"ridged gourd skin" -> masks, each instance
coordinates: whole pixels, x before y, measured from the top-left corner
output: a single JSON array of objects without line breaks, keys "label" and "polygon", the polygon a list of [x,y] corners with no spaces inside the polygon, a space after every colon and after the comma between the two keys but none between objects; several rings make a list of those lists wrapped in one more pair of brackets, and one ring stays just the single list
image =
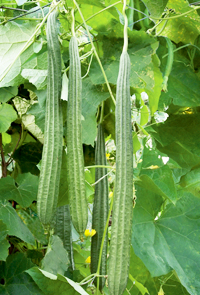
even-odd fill
[{"label": "ridged gourd skin", "polygon": [[70,69],[69,70],[69,92],[68,96],[67,119],[67,152],[68,174],[68,183],[70,203],[70,210],[73,224],[76,230],[82,238],[86,228],[88,219],[88,206],[86,196],[85,186],[84,165],[81,128],[81,111],[82,91],[81,68],[77,39],[73,36],[70,41],[69,46]]},{"label": "ridged gourd skin", "polygon": [[63,243],[64,248],[67,250],[70,263],[72,270],[74,270],[74,264],[73,253],[72,240],[71,221],[70,210],[69,205],[65,205],[57,208],[56,212],[55,219],[54,233],[59,236]]},{"label": "ridged gourd skin", "polygon": [[62,79],[61,78],[61,54],[56,21],[57,13],[55,9],[49,16],[47,20],[47,38],[48,60],[47,92],[44,137],[44,143],[42,155],[42,160],[39,183],[37,201],[37,210],[39,218],[44,225],[49,225],[54,215],[56,208],[58,199],[60,175],[61,170],[62,156],[63,128],[63,124],[61,104],[60,98],[61,94]]},{"label": "ridged gourd skin", "polygon": [[[92,237],[91,248],[91,273],[96,273],[98,265],[99,255],[102,239],[108,215],[108,205],[109,207],[108,198],[108,177],[106,176],[99,182],[95,186],[95,193],[93,207],[92,225],[92,229],[96,229],[96,234]],[[104,132],[102,124],[98,124],[98,129],[96,145],[95,152],[95,165],[106,165],[105,141],[104,136]],[[100,270],[100,275],[107,275],[107,252],[108,234],[106,234],[104,242],[103,250],[102,254]],[[95,182],[107,174],[107,168],[96,168],[95,173]],[[102,290],[105,284],[105,278],[100,276],[99,281],[99,289]],[[97,284],[96,278],[94,281],[95,285]]]},{"label": "ridged gourd skin", "polygon": [[112,222],[109,259],[108,266],[108,285],[111,295],[121,295],[125,289],[127,284],[129,269],[132,220],[133,202],[133,152],[132,135],[131,114],[130,91],[130,84],[129,80],[130,74],[130,59],[127,52],[123,52],[120,58],[120,62],[116,93],[115,127],[116,141],[116,171],[114,193],[114,197],[112,217]]}]

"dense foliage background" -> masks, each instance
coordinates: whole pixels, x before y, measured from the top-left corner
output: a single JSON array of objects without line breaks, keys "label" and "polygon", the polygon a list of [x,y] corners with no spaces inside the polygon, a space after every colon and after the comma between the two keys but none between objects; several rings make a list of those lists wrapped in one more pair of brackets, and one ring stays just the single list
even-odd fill
[{"label": "dense foliage background", "polygon": [[[166,294],[175,295],[189,294],[196,295],[200,294],[200,124],[200,106],[200,19],[198,2],[183,0],[130,1],[127,6],[127,14],[129,21],[129,53],[131,61],[131,89],[133,132],[135,197],[133,201],[133,227],[129,281],[124,294]],[[72,228],[74,268],[70,263],[70,258],[60,238],[56,235],[48,237],[37,216],[36,208],[38,181],[42,153],[47,81],[47,47],[45,25],[51,3],[47,0],[32,1],[26,0],[1,1],[0,12],[0,142],[2,177],[0,181],[0,294],[88,294],[93,294],[97,291],[91,281],[84,285],[79,283],[90,275],[90,237],[85,237],[84,241],[80,241],[76,231]],[[98,62],[95,57],[87,32],[78,11],[76,11],[75,18],[81,58],[83,82],[82,123],[82,136],[84,147],[86,185],[89,208],[88,229],[91,229],[91,217],[94,188],[94,168],[86,168],[94,164],[94,152],[98,118],[98,106],[105,100],[103,124],[106,132],[106,144],[108,165],[113,167],[109,175],[109,189],[112,196],[115,173],[115,108]],[[123,45],[123,22],[121,1],[105,0],[78,0],[79,4],[101,61],[114,97],[119,65],[119,59]],[[69,59],[68,47],[71,34],[71,18],[70,11],[73,6],[73,0],[56,3],[60,11],[57,24],[62,53],[63,75],[62,95],[64,134],[63,147],[67,140],[65,136]],[[162,90],[163,77],[168,57],[168,47],[165,36],[173,42],[174,60],[166,92]],[[58,207],[68,204],[66,181],[66,153],[63,148],[63,158]],[[103,293],[110,294],[106,285]]]}]

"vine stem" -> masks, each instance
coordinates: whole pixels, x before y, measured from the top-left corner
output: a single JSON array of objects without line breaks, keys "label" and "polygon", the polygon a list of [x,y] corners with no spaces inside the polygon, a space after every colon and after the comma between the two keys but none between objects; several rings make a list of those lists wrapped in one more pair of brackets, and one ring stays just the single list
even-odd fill
[{"label": "vine stem", "polygon": [[111,166],[101,165],[94,165],[92,166],[86,166],[85,169],[96,168],[102,168],[115,169],[115,168]]},{"label": "vine stem", "polygon": [[78,4],[76,1],[77,0],[73,0],[73,1],[77,8],[84,24],[89,38],[95,55],[100,67],[104,77],[109,92],[115,106],[115,99],[114,97],[108,81],[107,78],[107,77],[104,70],[101,62],[95,47],[93,42],[89,31],[85,20]]},{"label": "vine stem", "polygon": [[99,277],[101,262],[102,254],[103,250],[104,242],[108,227],[109,223],[110,217],[112,210],[114,197],[112,197],[109,211],[106,223],[104,230],[103,236],[102,238],[100,250],[99,255],[98,265],[96,274],[97,276],[97,295],[99,294]]},{"label": "vine stem", "polygon": [[127,52],[128,46],[128,19],[126,13],[126,0],[124,0],[123,7],[124,24],[124,42],[123,51],[124,53]]},{"label": "vine stem", "polygon": [[[194,8],[193,9],[183,13],[182,14],[169,17],[164,18],[165,20],[178,18],[188,14],[195,11],[196,10],[200,9],[200,6],[198,6]],[[150,17],[150,19],[158,20],[162,20],[163,18]]]},{"label": "vine stem", "polygon": [[3,77],[0,78],[0,83],[3,80],[10,70],[21,54],[32,44],[33,40],[33,39],[35,36],[39,31],[44,24],[48,17],[51,13],[60,3],[60,1],[55,4],[55,5],[48,13],[44,18],[43,20],[35,31],[28,40],[25,44],[24,46],[19,53],[15,58],[11,64],[7,67],[7,69],[4,74]]}]

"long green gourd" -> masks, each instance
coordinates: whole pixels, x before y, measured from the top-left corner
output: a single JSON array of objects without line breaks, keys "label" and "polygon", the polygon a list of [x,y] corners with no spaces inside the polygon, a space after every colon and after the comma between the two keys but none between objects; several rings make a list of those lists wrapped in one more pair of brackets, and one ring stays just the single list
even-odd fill
[{"label": "long green gourd", "polygon": [[69,93],[68,97],[67,118],[67,152],[68,174],[68,183],[70,202],[70,210],[73,224],[75,228],[82,238],[87,225],[88,217],[88,207],[87,203],[85,187],[84,166],[83,149],[82,145],[81,126],[81,110],[82,90],[81,71],[81,67],[77,40],[75,36],[72,36],[69,45],[70,68],[69,71]]},{"label": "long green gourd", "polygon": [[[91,250],[91,273],[96,273],[98,265],[99,256],[104,229],[105,228],[108,215],[108,177],[104,177],[107,173],[107,168],[96,168],[95,173],[95,182],[102,178],[102,180],[98,182],[95,186],[95,193],[93,206],[92,225],[92,229],[96,229],[96,234],[92,237]],[[95,152],[95,165],[101,165],[105,166],[107,164],[106,161],[105,145],[104,132],[101,122],[98,126],[98,130],[97,137]],[[100,271],[99,275],[107,275],[107,252],[108,234],[106,234],[102,253]],[[105,284],[105,278],[100,276],[99,281],[99,289],[102,290]],[[97,287],[97,281],[95,278],[94,282]]]},{"label": "long green gourd", "polygon": [[56,22],[57,12],[54,10],[49,16],[47,20],[47,38],[48,60],[47,96],[46,103],[45,125],[44,136],[44,143],[42,156],[42,160],[39,183],[37,201],[37,209],[40,220],[45,226],[50,224],[56,209],[58,198],[60,175],[62,159],[63,124],[61,105],[60,99],[62,82],[61,77],[61,55]]},{"label": "long green gourd", "polygon": [[55,220],[54,233],[60,237],[60,238],[63,242],[64,248],[67,250],[69,259],[70,261],[71,269],[74,270],[74,264],[73,253],[72,240],[71,221],[71,219],[69,205],[65,205],[57,208],[55,216]]},{"label": "long green gourd", "polygon": [[[129,270],[131,235],[132,222],[133,200],[133,149],[132,134],[131,113],[130,90],[130,84],[129,80],[130,74],[130,65],[131,65],[129,56],[127,52],[128,42],[127,28],[128,22],[126,16],[125,18],[124,41],[124,47],[120,59],[119,71],[117,80],[116,99],[115,122],[116,146],[116,170],[113,207],[111,232],[110,249],[108,269],[108,285],[111,295],[121,295],[126,287],[128,278]],[[124,0],[124,16],[125,16],[126,2]]]}]

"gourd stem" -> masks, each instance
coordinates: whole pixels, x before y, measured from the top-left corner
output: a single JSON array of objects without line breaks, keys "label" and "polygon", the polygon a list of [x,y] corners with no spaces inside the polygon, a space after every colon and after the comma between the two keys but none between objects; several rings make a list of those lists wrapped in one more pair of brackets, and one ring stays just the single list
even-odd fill
[{"label": "gourd stem", "polygon": [[74,7],[71,11],[72,19],[71,32],[72,30],[72,36],[75,37],[75,22],[74,11]]},{"label": "gourd stem", "polygon": [[124,41],[123,52],[127,52],[128,46],[128,19],[126,15],[126,0],[124,0],[123,7],[124,24]]}]

